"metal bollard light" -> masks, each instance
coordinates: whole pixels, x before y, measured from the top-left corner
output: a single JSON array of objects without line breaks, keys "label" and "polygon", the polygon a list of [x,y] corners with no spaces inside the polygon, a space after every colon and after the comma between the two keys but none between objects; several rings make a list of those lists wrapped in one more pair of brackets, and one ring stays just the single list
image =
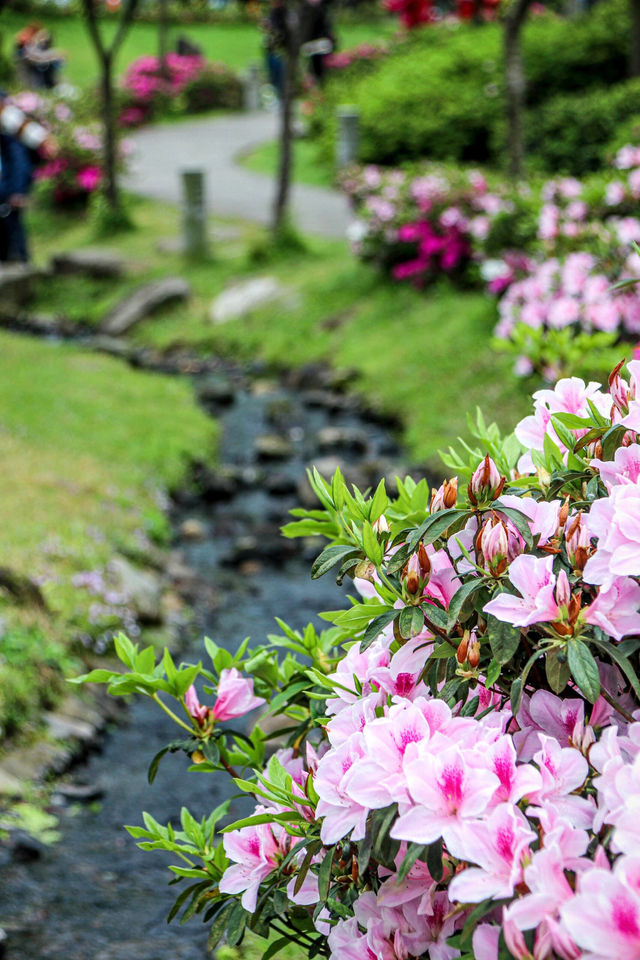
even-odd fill
[{"label": "metal bollard light", "polygon": [[181,174],[183,187],[183,213],[184,251],[187,256],[193,258],[205,258],[208,253],[208,247],[206,225],[205,196],[205,179],[202,170],[183,170]]},{"label": "metal bollard light", "polygon": [[360,115],[358,109],[351,106],[342,106],[337,109],[338,132],[336,146],[336,164],[339,171],[357,160],[359,141],[359,125]]}]

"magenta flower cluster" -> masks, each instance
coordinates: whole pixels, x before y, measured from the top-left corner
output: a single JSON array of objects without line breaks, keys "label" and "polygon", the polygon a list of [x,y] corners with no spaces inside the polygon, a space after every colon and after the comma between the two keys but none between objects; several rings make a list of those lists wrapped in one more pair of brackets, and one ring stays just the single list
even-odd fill
[{"label": "magenta flower cluster", "polygon": [[[92,122],[84,123],[78,118],[74,103],[55,95],[47,96],[25,91],[12,97],[23,110],[33,116],[50,131],[57,144],[56,156],[38,166],[35,171],[35,179],[43,184],[54,205],[62,206],[84,201],[99,188],[103,180],[103,147],[102,134],[98,125]],[[119,166],[124,167],[128,146],[124,141],[119,148]]]},{"label": "magenta flower cluster", "polygon": [[325,61],[326,67],[333,71],[337,71],[344,70],[354,65],[375,62],[388,55],[388,49],[385,45],[367,43],[363,42],[353,47],[340,51],[334,52],[326,56]]},{"label": "magenta flower cluster", "polygon": [[[122,105],[119,116],[119,122],[122,127],[134,127],[150,121],[169,106],[174,111],[190,112],[205,108],[239,106],[236,102],[239,88],[239,80],[226,64],[209,62],[201,55],[183,55],[168,52],[163,66],[158,58],[153,56],[141,56],[129,66],[122,84]],[[194,85],[199,88],[203,86],[209,88],[202,107],[198,101],[202,95],[199,89],[193,98],[188,95]]]},{"label": "magenta flower cluster", "polygon": [[419,286],[443,273],[463,275],[468,267],[482,258],[481,252],[496,217],[510,208],[509,201],[499,193],[490,191],[486,180],[477,170],[453,179],[441,172],[432,172],[412,178],[397,170],[386,171],[370,165],[345,175],[343,186],[355,208],[356,218],[349,228],[348,235],[354,252],[364,259],[373,261],[390,271],[396,280],[409,280]]}]

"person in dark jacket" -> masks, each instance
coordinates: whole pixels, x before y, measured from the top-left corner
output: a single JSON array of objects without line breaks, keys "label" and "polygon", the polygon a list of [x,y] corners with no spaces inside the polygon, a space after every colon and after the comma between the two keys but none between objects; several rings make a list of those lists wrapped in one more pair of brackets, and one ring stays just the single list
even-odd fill
[{"label": "person in dark jacket", "polygon": [[325,56],[335,50],[336,43],[327,0],[304,0],[301,9],[300,25],[301,49],[303,56],[309,56],[309,71],[314,81],[321,86],[325,78]]},{"label": "person in dark jacket", "polygon": [[28,262],[27,240],[22,218],[22,213],[32,181],[33,169],[31,156],[29,148],[12,135],[1,133],[0,138],[0,262],[12,261]]}]

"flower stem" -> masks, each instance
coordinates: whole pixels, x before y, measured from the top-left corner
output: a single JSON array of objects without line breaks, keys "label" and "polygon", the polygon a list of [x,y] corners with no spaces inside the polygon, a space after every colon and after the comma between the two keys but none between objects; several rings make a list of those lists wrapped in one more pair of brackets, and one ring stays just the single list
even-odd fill
[{"label": "flower stem", "polygon": [[164,703],[156,692],[153,692],[152,698],[164,711],[172,720],[192,735],[194,734],[194,729],[185,723]]}]

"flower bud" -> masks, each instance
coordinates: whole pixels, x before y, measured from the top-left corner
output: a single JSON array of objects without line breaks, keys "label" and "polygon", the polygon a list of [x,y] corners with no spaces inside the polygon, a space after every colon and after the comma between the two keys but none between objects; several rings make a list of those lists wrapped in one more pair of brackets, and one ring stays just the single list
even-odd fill
[{"label": "flower bud", "polygon": [[565,533],[565,539],[568,558],[574,570],[581,572],[584,568],[591,552],[591,547],[590,536],[585,523],[582,518],[582,511],[580,511],[572,521]]},{"label": "flower bud", "polygon": [[564,527],[567,521],[569,513],[569,502],[570,498],[567,496],[559,512],[559,527],[562,528]]},{"label": "flower bud", "polygon": [[432,514],[445,509],[449,509],[455,506],[457,501],[457,476],[449,480],[445,480],[438,489],[433,491],[430,506],[430,512]]},{"label": "flower bud", "polygon": [[635,398],[635,390],[629,386],[629,384],[621,378],[619,372],[625,362],[626,358],[623,358],[612,371],[608,378],[609,386],[609,391],[612,401],[612,420],[616,410],[623,417],[627,415],[629,411],[630,402]]},{"label": "flower bud", "polygon": [[415,553],[410,558],[405,568],[404,577],[406,590],[409,594],[414,595],[418,594],[420,590],[420,567],[418,557]]},{"label": "flower bud", "polygon": [[501,576],[508,564],[508,555],[509,545],[507,533],[504,523],[496,518],[485,521],[480,536],[480,547],[484,560],[484,565],[494,577]]},{"label": "flower bud", "polygon": [[390,528],[385,516],[382,513],[372,525],[372,529],[376,534],[389,532]]},{"label": "flower bud", "polygon": [[555,591],[555,599],[556,603],[559,608],[568,608],[571,598],[571,589],[566,572],[563,569],[558,576],[557,579]]},{"label": "flower bud", "polygon": [[459,664],[463,664],[467,659],[468,648],[470,635],[469,631],[465,631],[463,637],[458,646],[456,653],[456,658]]},{"label": "flower bud", "polygon": [[506,478],[500,475],[494,462],[487,454],[473,474],[468,487],[468,497],[474,507],[487,505],[499,497],[504,486]]},{"label": "flower bud", "polygon": [[199,703],[195,687],[196,686],[192,685],[185,691],[184,700],[185,708],[190,716],[199,726],[203,726],[210,712],[209,708]]},{"label": "flower bud", "polygon": [[480,644],[476,639],[469,647],[467,657],[469,665],[473,670],[478,666],[480,659]]},{"label": "flower bud", "polygon": [[428,578],[431,573],[431,562],[428,556],[427,551],[423,543],[421,542],[418,549],[418,560],[421,572],[423,576]]}]

